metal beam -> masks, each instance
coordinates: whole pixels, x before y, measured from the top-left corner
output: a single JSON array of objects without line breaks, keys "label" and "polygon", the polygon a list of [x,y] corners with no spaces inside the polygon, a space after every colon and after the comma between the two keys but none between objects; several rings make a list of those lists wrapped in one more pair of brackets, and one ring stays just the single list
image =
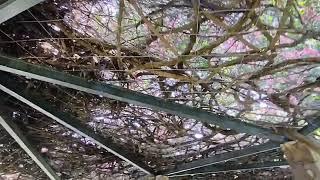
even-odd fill
[{"label": "metal beam", "polygon": [[56,175],[52,168],[50,166],[45,160],[35,149],[19,129],[12,121],[8,116],[4,115],[4,113],[1,113],[0,118],[0,123],[3,127],[19,145],[32,159],[45,173],[51,180],[60,180],[60,177]]},{"label": "metal beam", "polygon": [[200,159],[195,161],[192,161],[188,163],[182,164],[178,166],[173,170],[163,173],[169,176],[171,175],[180,173],[188,171],[195,169],[202,168],[211,165],[224,162],[242,157],[253,155],[264,152],[277,149],[279,148],[279,144],[271,142],[267,142],[267,143],[255,146],[253,146],[243,149],[220,154],[210,157],[204,159]]},{"label": "metal beam", "polygon": [[1,4],[0,5],[0,23],[2,23],[13,17],[22,12],[43,1],[45,0],[8,0],[7,1]]},{"label": "metal beam", "polygon": [[[62,112],[57,110],[48,103],[44,101],[42,101],[40,97],[35,96],[30,93],[25,92],[13,83],[6,83],[5,86],[0,83],[0,90],[1,90],[17,99],[18,100],[26,104],[42,113],[56,121],[64,126],[69,129],[90,140],[99,146],[110,152],[125,161],[131,164],[147,174],[153,174],[153,170],[140,160],[142,159],[131,151],[125,150],[125,147],[117,145],[111,138],[106,138],[96,133],[91,129],[80,123],[80,120],[76,119],[72,116],[67,113]],[[10,87],[16,91],[13,91],[7,87]],[[0,82],[3,83],[4,79],[1,79]]]},{"label": "metal beam", "polygon": [[261,169],[265,169],[279,167],[289,167],[288,163],[285,161],[277,161],[275,162],[256,163],[252,164],[236,165],[231,166],[225,165],[215,165],[206,167],[200,170],[196,169],[196,170],[189,171],[186,173],[181,173],[170,176],[168,177],[171,179],[175,179],[174,177],[192,176],[197,175],[201,175],[219,173],[224,172],[222,173],[233,171],[244,171]]},{"label": "metal beam", "polygon": [[172,102],[160,98],[129,90],[124,88],[106,84],[101,82],[90,81],[65,73],[53,70],[48,68],[30,64],[18,59],[1,55],[0,56],[0,71],[3,71],[51,83],[60,85],[66,87],[85,92],[102,96],[121,101],[150,108],[157,111],[162,111],[183,117],[198,120],[205,123],[214,124],[226,129],[230,128],[240,132],[256,135],[280,142],[284,141],[284,137],[279,135],[274,134],[273,130],[254,125],[226,115],[216,114],[200,109]]},{"label": "metal beam", "polygon": [[[255,146],[252,146],[244,149],[216,155],[212,157],[197,160],[183,164],[177,166],[175,169],[164,172],[164,174],[171,175],[183,172],[187,173],[188,172],[195,169],[202,168],[222,162],[224,162],[242,157],[244,157],[261,153],[274,150],[280,149],[280,143],[268,142],[267,143]],[[318,117],[308,121],[308,125],[299,130],[299,134],[300,133],[304,135],[308,135],[320,127],[320,118]]]}]

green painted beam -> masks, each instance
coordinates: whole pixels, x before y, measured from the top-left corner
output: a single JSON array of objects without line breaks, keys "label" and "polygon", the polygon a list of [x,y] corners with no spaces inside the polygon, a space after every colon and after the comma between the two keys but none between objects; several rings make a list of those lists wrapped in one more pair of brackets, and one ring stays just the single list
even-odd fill
[{"label": "green painted beam", "polygon": [[22,12],[43,1],[45,0],[7,0],[7,1],[1,4],[0,5],[0,23],[2,23],[13,17]]},{"label": "green painted beam", "polygon": [[221,163],[243,157],[253,155],[264,152],[277,149],[279,148],[279,144],[271,142],[268,142],[263,144],[255,146],[252,146],[244,149],[232,151],[231,152],[219,154],[214,156],[202,159],[200,159],[186,163],[179,165],[174,169],[163,173],[169,176],[175,174],[181,173],[184,172],[188,172],[195,169],[201,168],[215,164],[220,163]]},{"label": "green painted beam", "polygon": [[99,146],[110,152],[125,161],[131,164],[139,169],[149,175],[153,174],[153,170],[142,161],[141,162],[141,158],[132,152],[125,149],[125,147],[119,145],[114,142],[111,138],[107,138],[100,135],[96,133],[91,129],[81,124],[81,121],[66,113],[56,110],[56,108],[51,106],[48,102],[41,100],[42,98],[33,94],[23,91],[25,90],[20,88],[16,83],[8,81],[7,83],[4,83],[5,79],[3,74],[1,74],[2,78],[0,81],[0,89],[4,92],[35,109],[52,119],[69,129],[90,140]]},{"label": "green painted beam", "polygon": [[150,108],[157,111],[162,111],[180,116],[181,117],[194,119],[205,123],[214,124],[226,129],[230,128],[240,132],[256,135],[270,139],[274,141],[283,142],[284,137],[273,133],[273,130],[254,125],[226,115],[212,113],[204,110],[183,105],[141,93],[133,91],[120,87],[105,84],[101,82],[89,81],[66,73],[53,70],[48,68],[30,64],[18,59],[1,55],[0,56],[0,71],[3,71],[47,82],[59,85],[77,90],[110,98],[125,102]]},{"label": "green painted beam", "polygon": [[278,161],[274,162],[270,162],[260,163],[249,164],[237,165],[229,166],[221,164],[217,165],[209,166],[200,170],[196,169],[196,170],[189,171],[185,173],[181,173],[170,176],[168,177],[172,180],[179,177],[191,176],[200,175],[211,174],[220,173],[224,173],[232,171],[250,171],[260,169],[266,169],[278,167],[289,167],[288,163],[285,161]]},{"label": "green painted beam", "polygon": [[[14,123],[9,116],[2,112],[1,111],[0,119],[0,123],[2,126],[11,136],[19,145],[32,159],[45,173],[51,180],[59,180],[60,178],[54,171],[41,155],[38,152],[27,139],[19,129]],[[3,111],[3,109],[0,110]]]}]

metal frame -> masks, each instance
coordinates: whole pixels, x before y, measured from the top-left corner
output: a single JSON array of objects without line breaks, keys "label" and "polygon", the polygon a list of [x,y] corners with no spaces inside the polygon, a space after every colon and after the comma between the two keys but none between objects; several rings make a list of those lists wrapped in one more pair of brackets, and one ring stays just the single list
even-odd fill
[{"label": "metal frame", "polygon": [[209,166],[204,168],[199,171],[198,169],[187,172],[189,173],[175,174],[167,177],[170,177],[170,179],[175,179],[175,177],[191,176],[198,175],[212,174],[217,173],[235,171],[242,171],[251,170],[264,169],[278,167],[287,167],[289,166],[287,162],[285,161],[278,161],[274,162],[256,163],[253,164],[235,165],[232,166],[220,165]]},{"label": "metal frame", "polygon": [[[165,173],[171,176],[180,176],[231,171],[247,169],[268,168],[285,165],[285,162],[276,162],[260,164],[254,164],[242,166],[223,167],[212,165],[214,164],[238,158],[278,149],[281,142],[287,141],[284,137],[276,134],[271,130],[263,128],[234,118],[226,115],[216,114],[203,110],[171,102],[151,96],[98,82],[89,82],[78,77],[46,68],[26,63],[18,59],[0,55],[0,71],[3,71],[59,85],[81,91],[106,97],[137,105],[145,106],[154,110],[167,112],[187,118],[198,120],[203,122],[217,125],[223,128],[229,128],[238,131],[267,138],[276,142],[269,142],[264,144],[251,147],[218,155],[205,159],[201,159],[188,163],[177,166],[175,170]],[[42,98],[36,98],[31,94],[19,94],[7,88],[10,85],[6,84],[7,87],[0,85],[0,89],[37,110],[68,128],[91,140],[108,151],[137,167],[144,172],[148,174],[152,174],[152,170],[146,165],[140,161],[131,153],[124,150],[110,140],[99,135],[95,134],[95,132],[84,126],[79,124],[78,120],[65,113],[58,112],[47,103],[38,100]],[[15,125],[14,123],[0,116],[0,123],[17,142],[38,165],[48,176],[51,179],[60,179],[41,156],[33,149],[31,145]],[[0,5],[0,23],[5,21],[25,10],[43,1],[44,0],[30,0],[26,1],[14,0],[9,0]],[[320,126],[320,121],[314,120],[309,122],[309,125],[301,130],[300,132],[304,134],[308,134]]]},{"label": "metal frame", "polygon": [[263,144],[249,147],[244,149],[233,151],[226,153],[220,154],[210,157],[204,159],[200,159],[183,164],[179,165],[174,169],[170,171],[164,172],[163,173],[169,176],[172,175],[176,174],[187,173],[195,169],[201,168],[219,163],[220,163],[235,159],[248,156],[257,154],[268,151],[279,149],[279,144],[270,142]]},{"label": "metal frame", "polygon": [[[78,77],[61,72],[30,64],[17,59],[0,55],[0,71],[3,71],[32,78],[39,80],[64,86],[70,88],[93,94],[99,95],[134,104],[145,106],[155,110],[160,110],[185,117],[199,120],[204,122],[217,124],[224,128],[229,128],[252,134],[258,134],[276,141],[235,151],[214,156],[210,158],[197,160],[192,162],[183,164],[178,166],[174,170],[162,173],[170,175],[185,172],[196,169],[237,158],[257,154],[263,152],[274,150],[279,148],[279,143],[287,141],[283,136],[275,135],[271,130],[260,127],[234,119],[228,116],[217,115],[203,110],[171,102],[158,98],[122,88],[98,82],[90,81],[90,82]],[[87,128],[74,125],[77,123],[69,122],[59,116],[59,112],[50,111],[48,107],[44,108],[45,103],[35,104],[37,98],[32,99],[28,96],[23,97],[13,92],[9,92],[3,85],[1,89],[14,96],[21,101],[36,109],[59,122],[60,120],[60,123],[84,136],[91,137],[91,139],[93,135],[89,133],[83,133],[83,131],[88,132]],[[121,158],[136,166],[141,170],[149,174],[150,174],[150,170],[146,170],[148,167],[127,157],[128,154],[115,151],[119,148],[110,149],[106,145],[105,149],[117,155]],[[312,121],[309,126],[302,130],[306,132],[310,132],[319,126],[319,121]],[[94,138],[93,140],[98,140]]]},{"label": "metal frame", "polygon": [[[9,118],[5,115],[3,113],[1,117],[0,115],[0,123],[3,127],[14,139],[19,145],[32,159],[43,171],[48,177],[49,179],[54,180],[60,180],[60,177],[56,175],[56,174],[52,169],[49,164],[45,161],[39,153],[35,150],[27,139],[12,121],[8,120]],[[22,12],[43,1],[45,0],[29,0],[25,1],[17,0],[8,0],[4,2],[2,1],[1,0],[0,9],[0,23],[2,23]]]},{"label": "metal frame", "polygon": [[0,70],[3,71],[19,75],[25,76],[29,78],[35,79],[55,84],[81,91],[125,102],[150,108],[157,111],[162,111],[183,117],[198,120],[205,123],[214,124],[226,129],[229,128],[241,132],[256,135],[270,139],[274,141],[280,142],[284,141],[284,137],[274,133],[273,130],[254,125],[226,115],[216,114],[200,109],[172,102],[160,98],[129,90],[124,88],[106,84],[101,82],[90,81],[65,73],[24,62],[15,58],[0,55]]},{"label": "metal frame", "polygon": [[27,139],[19,129],[14,123],[13,121],[9,120],[10,118],[2,113],[1,112],[0,119],[0,123],[3,127],[19,145],[32,159],[43,171],[51,180],[60,180],[60,177],[56,175],[54,171],[46,161],[38,152]]},{"label": "metal frame", "polygon": [[[263,144],[249,147],[244,149],[234,151],[217,155],[205,159],[201,159],[197,160],[187,163],[176,166],[176,168],[172,170],[163,173],[169,175],[177,174],[181,174],[182,172],[187,173],[195,169],[199,169],[198,172],[200,172],[202,168],[219,163],[224,162],[242,157],[259,154],[264,152],[276,150],[280,148],[280,143],[270,142],[268,142]],[[300,133],[304,135],[308,135],[320,127],[320,118],[318,117],[308,121],[308,125],[299,130],[299,134]]]},{"label": "metal frame", "polygon": [[[144,163],[133,153],[127,150],[123,147],[117,144],[110,138],[106,138],[96,133],[91,129],[80,123],[81,121],[77,119],[66,113],[57,111],[54,107],[50,106],[47,102],[41,100],[41,97],[36,96],[30,93],[25,92],[24,90],[20,88],[13,82],[9,82],[3,85],[3,79],[0,79],[0,90],[15,98],[20,101],[35,109],[67,128],[88,139],[100,146],[109,152],[115,155],[125,161],[131,164],[147,174],[153,174],[153,170]],[[6,77],[2,73],[0,77]],[[11,89],[15,89],[15,91],[11,90]]]}]

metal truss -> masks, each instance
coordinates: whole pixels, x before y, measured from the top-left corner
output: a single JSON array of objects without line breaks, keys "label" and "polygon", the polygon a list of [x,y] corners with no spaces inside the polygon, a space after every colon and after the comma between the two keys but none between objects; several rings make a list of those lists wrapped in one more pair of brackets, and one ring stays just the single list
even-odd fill
[{"label": "metal truss", "polygon": [[[208,166],[210,166],[219,163],[224,162],[242,157],[244,157],[270,151],[276,150],[280,148],[280,143],[270,142],[268,142],[263,144],[249,147],[244,149],[234,151],[217,155],[208,158],[196,160],[191,162],[179,165],[177,165],[175,169],[165,172],[163,173],[169,175],[187,173],[192,172],[196,169],[197,172],[200,172]],[[299,134],[300,133],[304,135],[308,135],[320,127],[320,118],[318,117],[308,121],[308,125],[299,130]]]},{"label": "metal truss", "polygon": [[176,168],[170,171],[166,172],[163,173],[169,176],[175,174],[187,173],[195,169],[201,168],[219,163],[220,163],[235,159],[252,155],[255,155],[264,152],[274,150],[279,148],[279,144],[271,142],[255,146],[253,146],[239,150],[232,151],[227,153],[220,154],[210,157],[203,159],[196,160],[191,162],[179,165],[176,166]]},{"label": "metal truss", "polygon": [[[133,104],[150,108],[157,111],[162,111],[180,116],[181,117],[194,119],[205,123],[214,124],[226,129],[233,129],[239,132],[251,134],[270,139],[271,141],[267,143],[227,153],[204,159],[200,159],[195,161],[177,166],[173,171],[163,172],[170,176],[182,176],[192,174],[222,172],[244,169],[249,169],[266,168],[286,165],[285,162],[275,162],[269,163],[227,167],[212,165],[219,163],[238,158],[278,149],[281,142],[286,140],[283,136],[275,134],[272,130],[257,126],[226,115],[218,114],[168,101],[163,99],[147,95],[137,92],[99,82],[90,81],[65,73],[39,66],[27,63],[18,59],[0,55],[0,71],[8,72],[13,74],[25,76],[30,78],[55,84],[92,94],[98,95]],[[46,102],[42,101],[33,94],[18,90],[18,87],[10,86],[16,83],[8,83],[5,76],[1,76],[0,81],[1,82],[0,89],[11,96],[35,109],[75,132],[89,139],[100,146],[148,174],[152,174],[153,171],[133,154],[113,142],[109,139],[95,133],[93,130],[80,124],[78,120],[68,114],[62,112],[58,112]],[[50,178],[55,180],[59,178],[42,157],[38,154],[9,117],[1,114],[0,119],[0,123],[17,142],[37,164]],[[0,23],[5,21],[25,10],[44,0],[30,0],[26,1],[12,0],[8,0],[0,5]],[[306,134],[310,133],[320,125],[320,121],[310,121],[308,126],[302,129],[301,133]]]},{"label": "metal truss", "polygon": [[198,120],[205,123],[214,124],[226,129],[232,129],[241,132],[256,135],[270,139],[274,141],[280,142],[284,141],[284,137],[276,134],[271,129],[267,129],[256,125],[245,122],[227,115],[217,114],[200,109],[176,103],[159,98],[134,91],[129,90],[124,88],[106,84],[101,82],[91,81],[62,72],[24,62],[15,58],[0,55],[0,70],[11,73],[24,76],[28,78],[35,79],[51,83],[81,91],[125,102],[150,108],[157,111],[162,111],[180,116],[181,117]]},{"label": "metal truss", "polygon": [[[0,89],[4,92],[22,102],[35,109],[67,128],[88,139],[113,154],[125,161],[131,164],[147,174],[153,174],[153,171],[143,162],[141,160],[138,156],[124,147],[117,144],[110,138],[104,137],[94,132],[94,130],[80,123],[81,121],[70,115],[70,114],[58,111],[46,101],[41,100],[42,98],[33,94],[29,93],[25,91],[15,83],[11,81],[12,82],[3,83],[4,79],[0,79]],[[3,74],[1,74],[1,77],[7,77]]]},{"label": "metal truss", "polygon": [[289,166],[287,162],[285,161],[277,161],[273,162],[256,163],[252,164],[242,164],[238,165],[228,166],[222,164],[210,166],[201,169],[197,169],[189,171],[186,173],[180,173],[176,174],[169,176],[171,180],[175,179],[179,179],[177,178],[187,176],[204,175],[207,174],[224,173],[232,171],[250,171],[260,169],[265,169],[279,167],[287,167]]},{"label": "metal truss", "polygon": [[[263,128],[252,124],[247,123],[226,115],[216,114],[199,109],[175,103],[159,98],[128,90],[123,88],[105,84],[100,82],[90,81],[65,73],[39,66],[27,63],[17,59],[0,55],[0,70],[18,75],[26,76],[26,77],[59,85],[81,91],[114,99],[150,108],[154,110],[161,111],[181,116],[182,117],[195,119],[204,122],[217,125],[223,128],[228,128],[254,135],[258,135],[262,137],[268,138],[272,141],[268,143],[218,155],[210,158],[198,160],[192,162],[179,165],[172,171],[164,172],[164,174],[171,175],[201,168],[211,165],[229,160],[273,150],[278,149],[281,142],[285,142],[286,139],[282,136],[275,134],[272,130]],[[114,154],[148,174],[153,173],[147,165],[136,159],[134,155],[115,144],[108,142],[108,146],[106,146],[106,140],[85,127],[78,124],[78,120],[72,118],[68,115],[64,113],[54,111],[54,108],[50,108],[46,102],[39,102],[37,98],[32,98],[32,94],[18,94],[7,87],[15,83],[9,83],[4,80],[7,78],[1,78],[2,85],[0,89],[10,95],[34,108],[68,128],[92,140],[110,152]],[[305,129],[306,132],[319,127],[316,120]],[[16,89],[14,86],[12,89]]]}]

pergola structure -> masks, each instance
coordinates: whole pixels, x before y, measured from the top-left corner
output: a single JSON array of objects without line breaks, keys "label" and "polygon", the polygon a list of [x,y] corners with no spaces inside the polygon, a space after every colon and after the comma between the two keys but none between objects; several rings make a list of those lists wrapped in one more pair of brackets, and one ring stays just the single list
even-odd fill
[{"label": "pergola structure", "polygon": [[[251,169],[260,169],[287,166],[287,162],[283,161],[249,164],[251,165],[215,165],[226,162],[263,153],[271,152],[279,149],[281,144],[290,140],[282,134],[277,133],[275,128],[268,128],[260,126],[220,113],[216,113],[163,99],[124,88],[95,81],[91,81],[59,71],[26,62],[16,58],[1,54],[0,57],[0,81],[1,99],[0,124],[43,171],[49,178],[54,180],[61,179],[28,139],[15,124],[11,119],[12,115],[8,114],[4,106],[6,99],[10,96],[52,119],[66,128],[88,139],[97,145],[137,168],[146,174],[151,176],[160,175],[168,176],[173,179],[181,176]],[[134,153],[122,146],[117,144],[114,140],[96,133],[94,130],[80,124],[78,119],[72,115],[58,110],[48,102],[35,94],[27,91],[14,80],[10,74],[17,75],[36,80],[75,90],[81,92],[100,96],[148,108],[155,111],[159,111],[185,118],[193,119],[204,123],[216,125],[223,129],[231,129],[237,132],[257,136],[268,140],[262,144],[228,152],[205,158],[191,161],[183,164],[176,165],[174,168],[163,171],[157,172],[142,160]],[[0,10],[0,23],[4,22],[16,15],[43,1],[44,0],[29,0],[25,2],[17,0],[8,0],[6,1],[1,1]],[[320,127],[320,121],[318,117],[308,121],[307,125],[298,131],[302,134],[307,135]]]}]

